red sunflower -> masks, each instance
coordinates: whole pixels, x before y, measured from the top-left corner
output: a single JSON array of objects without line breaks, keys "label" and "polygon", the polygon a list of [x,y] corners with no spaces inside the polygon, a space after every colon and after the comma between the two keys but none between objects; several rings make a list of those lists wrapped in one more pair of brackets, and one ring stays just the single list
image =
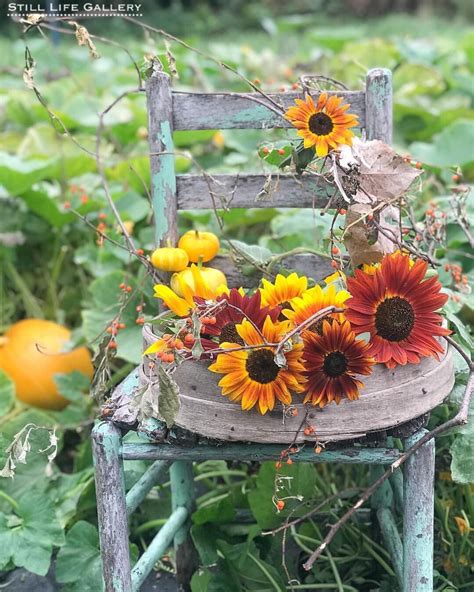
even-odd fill
[{"label": "red sunflower", "polygon": [[448,296],[439,292],[442,287],[437,276],[425,279],[428,263],[418,259],[412,266],[409,256],[397,252],[390,255],[385,255],[379,267],[372,274],[356,269],[354,278],[347,278],[348,288],[352,296],[346,302],[347,309],[345,315],[352,325],[357,334],[370,332],[370,352],[378,362],[385,363],[388,368],[393,368],[398,364],[419,363],[421,356],[437,356],[445,350],[435,337],[449,334],[450,331],[442,327],[442,317],[435,312],[446,303]]},{"label": "red sunflower", "polygon": [[[259,330],[262,330],[267,316],[269,316],[273,322],[276,322],[281,311],[279,306],[274,307],[266,306],[262,307],[261,300],[261,294],[258,290],[251,296],[241,293],[238,289],[232,288],[227,295],[225,293],[216,298],[216,302],[222,302],[223,306],[215,315],[215,324],[205,326],[205,335],[211,338],[218,337],[218,343],[229,342],[244,345],[244,341],[236,329],[236,325],[241,323],[246,318],[250,320]],[[204,349],[212,349],[216,347],[216,343],[208,339],[203,339],[202,342]]]},{"label": "red sunflower", "polygon": [[346,321],[341,324],[335,320],[330,323],[324,319],[321,335],[308,331],[303,333],[303,364],[305,368],[304,374],[307,378],[305,401],[323,407],[334,400],[338,405],[342,399],[357,400],[359,396],[359,390],[364,384],[354,376],[371,374],[373,365],[376,361],[369,355],[369,347],[367,343],[357,339],[351,328],[350,323]]}]

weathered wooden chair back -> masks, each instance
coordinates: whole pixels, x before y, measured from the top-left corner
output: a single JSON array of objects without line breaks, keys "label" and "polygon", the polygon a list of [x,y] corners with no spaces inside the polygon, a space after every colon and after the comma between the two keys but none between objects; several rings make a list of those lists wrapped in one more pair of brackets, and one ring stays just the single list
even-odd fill
[{"label": "weathered wooden chair back", "polygon": [[[215,175],[211,178],[202,174],[175,175],[173,131],[186,130],[261,129],[288,128],[292,125],[266,105],[269,99],[258,93],[192,93],[172,90],[169,75],[160,72],[154,74],[147,82],[152,195],[155,224],[155,240],[157,245],[162,244],[168,239],[175,244],[178,238],[177,223],[177,210],[222,208],[224,204],[229,208],[263,208],[268,207],[291,208],[304,208],[323,207],[331,194],[328,187],[306,174],[296,179],[294,175],[279,175],[269,199],[255,199],[267,182],[267,176],[262,174]],[[358,115],[361,128],[367,139],[380,139],[390,144],[392,135],[392,94],[391,71],[383,69],[374,69],[367,73],[365,90],[355,92],[349,91],[340,91],[329,93],[341,96],[351,105],[351,112]],[[285,109],[294,103],[295,98],[303,98],[303,92],[284,92],[268,95]],[[239,284],[242,279],[232,266],[228,258],[223,258],[216,264],[226,272],[230,287]],[[311,265],[315,277],[315,267],[322,264],[313,258]],[[298,267],[298,263],[293,260],[289,267]]]}]

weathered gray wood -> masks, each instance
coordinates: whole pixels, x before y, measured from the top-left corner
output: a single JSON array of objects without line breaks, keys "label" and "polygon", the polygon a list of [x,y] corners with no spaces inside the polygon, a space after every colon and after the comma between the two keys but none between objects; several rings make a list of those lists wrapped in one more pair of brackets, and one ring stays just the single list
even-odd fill
[{"label": "weathered gray wood", "polygon": [[127,518],[123,469],[123,462],[120,455],[121,439],[121,433],[119,428],[110,422],[102,422],[95,427],[92,434],[92,440],[95,471],[96,491],[100,544],[105,588],[105,592],[132,592],[131,569],[129,551]]},{"label": "weathered gray wood", "polygon": [[151,175],[151,189],[154,215],[155,243],[164,245],[169,238],[174,245],[178,238],[176,208],[177,210],[176,191],[176,181],[174,161],[174,147],[172,134],[173,130],[172,125],[173,112],[172,95],[169,76],[162,72],[155,72],[146,82]]},{"label": "weathered gray wood", "polygon": [[[282,117],[261,103],[268,103],[268,99],[257,93],[188,93],[174,91],[173,96],[174,109],[173,118],[174,130],[238,129],[255,129],[288,128],[292,125]],[[343,96],[345,101],[350,103],[351,107],[350,112],[358,115],[361,127],[365,127],[365,99],[363,91],[356,92],[350,91],[329,91],[329,95]],[[282,93],[269,93],[270,97],[285,109],[293,105],[296,98],[303,98],[303,94],[299,92],[286,92]],[[313,96],[316,100],[320,93],[314,92]]]},{"label": "weathered gray wood", "polygon": [[[433,438],[424,445],[409,458],[404,466],[404,499],[403,532],[403,570],[404,574],[402,592],[433,592],[433,555],[434,533],[434,486],[435,464],[435,442]],[[427,432],[423,430],[404,441],[405,449],[409,448]]]},{"label": "weathered gray wood", "polygon": [[[312,254],[298,254],[286,258],[281,261],[281,265],[275,265],[272,271],[272,278],[283,269],[292,270],[296,270],[300,273],[318,281],[331,274],[333,270],[330,264],[330,259],[320,256]],[[257,286],[262,278],[262,272],[257,269],[250,275],[243,274],[240,270],[238,266],[232,258],[232,254],[218,255],[209,265],[224,272],[227,279],[227,283],[229,287],[238,287],[243,286],[249,288]]]},{"label": "weathered gray wood", "polygon": [[[177,185],[178,205],[179,210],[208,209],[253,208],[323,208],[334,194],[338,194],[337,189],[314,176],[309,174],[304,174],[300,176],[283,174],[279,175],[274,174],[269,183],[267,176],[261,174],[215,175],[206,179],[201,175],[190,175],[176,176]],[[258,197],[265,190],[265,194]]]},{"label": "weathered gray wood", "polygon": [[[451,390],[454,382],[452,358],[450,352],[446,352],[441,362],[431,358],[425,358],[420,363],[403,366],[390,370],[381,365],[376,365],[372,375],[362,380],[365,384],[359,401],[343,400],[339,405],[331,404],[322,410],[315,408],[310,413],[310,422],[315,428],[314,436],[298,435],[297,442],[308,440],[333,441],[363,437],[369,433],[381,431],[404,423],[429,411],[441,403]],[[282,409],[278,404],[273,411],[261,416],[255,409],[244,413],[239,404],[231,402],[221,394],[217,384],[221,376],[208,371],[204,362],[187,361],[173,374],[181,389],[181,407],[176,421],[177,425],[201,435],[230,441],[275,442],[284,443],[292,441],[298,430],[305,410],[298,395],[293,398],[299,416],[286,418],[283,423]],[[145,341],[153,342],[154,338],[144,330]],[[144,371],[147,376],[149,371],[145,362]]]},{"label": "weathered gray wood", "polygon": [[393,115],[392,96],[392,72],[388,69],[375,68],[369,71],[366,78],[366,135],[368,140],[377,139],[381,140],[388,144],[392,142]]},{"label": "weathered gray wood", "polygon": [[[235,442],[218,445],[220,446],[201,444],[194,446],[173,446],[169,444],[153,443],[124,443],[122,455],[125,460],[185,460],[189,461],[218,460],[255,461],[276,460],[281,458],[282,444],[259,444]],[[331,463],[335,462],[345,464],[375,464],[388,465],[399,459],[400,453],[399,449],[359,447],[352,446],[335,450],[324,449],[317,455],[311,446],[304,446],[296,453],[291,455],[294,462]]]}]

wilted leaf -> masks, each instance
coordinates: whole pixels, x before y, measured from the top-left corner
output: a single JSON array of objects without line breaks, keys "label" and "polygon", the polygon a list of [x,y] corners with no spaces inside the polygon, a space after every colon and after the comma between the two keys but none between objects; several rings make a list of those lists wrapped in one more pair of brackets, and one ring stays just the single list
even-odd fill
[{"label": "wilted leaf", "polygon": [[363,142],[356,139],[353,144],[353,153],[360,164],[360,173],[359,177],[360,187],[353,199],[359,203],[380,202],[391,202],[404,195],[412,183],[422,172],[404,161],[403,157],[396,153],[390,146],[379,140]]},{"label": "wilted leaf", "polygon": [[[376,227],[368,227],[365,216],[372,212],[372,206],[368,204],[360,203],[352,205],[348,208],[346,218],[346,229],[344,243],[351,258],[352,263],[354,267],[363,264],[370,264],[379,262],[385,253],[393,252],[397,247],[396,243],[377,231]],[[394,231],[396,236],[396,227],[388,225],[388,219],[389,213],[380,215],[380,225],[388,229],[387,232]]]},{"label": "wilted leaf", "polygon": [[158,402],[159,416],[165,421],[168,428],[173,426],[180,408],[179,393],[179,387],[172,377],[167,374],[161,364],[159,367],[158,374],[159,388],[160,390]]}]

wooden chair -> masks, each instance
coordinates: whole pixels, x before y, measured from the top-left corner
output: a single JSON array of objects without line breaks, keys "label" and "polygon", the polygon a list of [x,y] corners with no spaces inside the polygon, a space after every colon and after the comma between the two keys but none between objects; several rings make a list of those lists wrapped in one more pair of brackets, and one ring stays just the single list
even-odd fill
[{"label": "wooden chair", "polygon": [[[174,446],[169,439],[158,444],[156,431],[151,441],[140,443],[122,443],[123,427],[111,421],[99,422],[92,433],[96,475],[98,519],[105,586],[107,592],[137,592],[156,562],[173,542],[176,550],[177,578],[180,589],[187,590],[195,566],[194,551],[189,535],[190,515],[193,510],[194,492],[192,462],[210,459],[238,460],[247,459],[257,460],[278,459],[282,446],[277,444],[225,443],[216,447],[202,441],[189,445]],[[233,196],[230,207],[322,207],[328,200],[326,189],[305,178],[302,183],[289,176],[282,175],[270,201],[254,201],[265,183],[265,175],[216,175],[215,191],[201,175],[174,175],[173,130],[240,129],[262,129],[290,127],[285,121],[252,97],[265,101],[260,95],[176,92],[171,89],[169,77],[163,73],[155,73],[147,82],[151,171],[156,245],[169,238],[174,242],[177,238],[177,210],[213,208],[213,199],[227,190]],[[392,556],[393,566],[403,592],[428,592],[433,590],[433,564],[434,442],[432,439],[406,462],[403,473],[397,470],[392,481],[384,484],[372,498],[372,506],[377,516],[384,541]],[[169,466],[172,497],[172,513],[133,568],[130,563],[127,519]],[[367,139],[380,139],[390,144],[392,132],[392,91],[390,70],[375,69],[367,73],[365,91],[342,93],[358,116]],[[315,454],[311,447],[293,455],[293,461],[312,462],[361,463],[371,465],[374,479],[387,464],[396,460],[401,453],[388,442],[381,447],[348,446]],[[123,461],[145,459],[154,462],[129,491],[124,490]],[[307,256],[290,262],[290,267],[311,269],[315,278],[326,270],[320,260]],[[136,370],[116,390],[121,397],[129,398],[137,387],[138,379]],[[403,544],[391,511],[393,497],[403,510]],[[425,431],[415,428],[405,432],[404,446],[411,446]],[[293,103],[298,94],[287,92],[271,96],[285,107]],[[224,264],[232,285],[239,284],[243,278],[228,268],[228,260]]]}]

